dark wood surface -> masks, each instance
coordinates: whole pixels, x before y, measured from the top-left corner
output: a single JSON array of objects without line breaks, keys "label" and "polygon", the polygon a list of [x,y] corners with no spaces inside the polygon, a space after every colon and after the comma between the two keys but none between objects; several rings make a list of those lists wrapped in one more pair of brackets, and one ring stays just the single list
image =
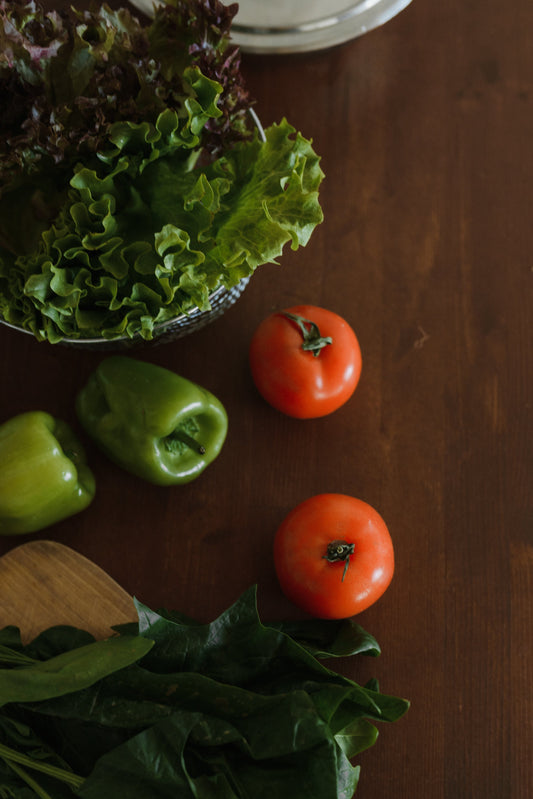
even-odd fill
[{"label": "dark wood surface", "polygon": [[[298,615],[280,594],[272,566],[272,539],[278,525],[291,507],[315,493],[330,491],[355,495],[375,506],[388,523],[396,548],[396,574],[385,596],[357,620],[378,638],[383,651],[380,660],[341,661],[335,666],[359,682],[376,675],[384,691],[409,697],[413,705],[405,719],[382,730],[376,747],[361,755],[360,799],[525,799],[533,795],[532,500],[532,312],[533,58],[530,0],[448,0],[444,3],[416,0],[395,19],[361,38],[326,52],[280,57],[243,55],[243,67],[265,126],[285,116],[316,144],[326,176],[321,196],[325,219],[306,249],[285,253],[279,265],[260,268],[239,302],[213,325],[179,342],[135,350],[137,356],[165,366],[209,388],[226,404],[230,421],[229,437],[221,456],[198,481],[168,490],[141,483],[110,464],[86,442],[99,489],[90,509],[38,535],[67,543],[107,570],[125,588],[151,606],[173,607],[204,620],[212,619],[252,583],[258,583],[260,609],[265,619]],[[258,322],[272,310],[301,302],[323,305],[345,317],[356,331],[363,351],[363,376],[352,401],[328,418],[304,422],[292,420],[272,410],[256,395],[247,366],[247,345]],[[73,408],[74,396],[102,355],[40,343],[4,328],[0,332],[1,420],[26,409],[43,408],[77,425]],[[0,554],[21,541],[3,538]]]}]

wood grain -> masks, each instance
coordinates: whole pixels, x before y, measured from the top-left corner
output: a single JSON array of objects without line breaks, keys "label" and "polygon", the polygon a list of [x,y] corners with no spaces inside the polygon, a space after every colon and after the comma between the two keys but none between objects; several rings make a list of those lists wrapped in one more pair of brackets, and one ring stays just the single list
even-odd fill
[{"label": "wood grain", "polygon": [[36,540],[19,546],[0,557],[0,628],[12,624],[19,625],[23,642],[30,641],[43,630],[55,625],[72,625],[88,631],[98,638],[104,638],[112,634],[111,625],[134,621],[137,617],[132,598],[106,573],[93,562],[61,543],[45,540]]},{"label": "wood grain", "polygon": [[[278,524],[297,503],[322,490],[355,495],[375,506],[387,522],[395,545],[396,573],[385,596],[357,620],[380,641],[381,658],[338,662],[335,667],[359,682],[377,676],[383,691],[409,697],[412,709],[397,725],[381,726],[377,745],[361,755],[358,799],[527,799],[533,796],[533,374],[533,226],[532,222],[533,124],[531,0],[453,0],[413,3],[387,25],[337,49],[292,57],[243,57],[243,67],[262,122],[266,126],[285,117],[314,142],[326,176],[320,196],[326,218],[304,250],[284,252],[279,264],[260,267],[238,303],[208,328],[173,344],[138,349],[131,354],[168,367],[206,387],[221,399],[229,414],[229,436],[220,457],[197,481],[169,491],[140,482],[113,466],[84,439],[97,482],[96,499],[86,511],[42,533],[88,556],[148,606],[172,608],[204,621],[212,618],[256,582],[261,613],[268,619],[298,615],[279,593],[272,565],[272,540]],[[257,324],[271,310],[302,302],[324,305],[348,319],[359,337],[363,355],[362,379],[352,400],[329,418],[302,423],[277,414],[257,397],[247,367],[247,345]],[[41,407],[72,423],[81,435],[73,409],[76,393],[103,355],[40,344],[9,330],[0,332],[0,418]],[[0,544],[3,553],[21,543],[7,537]]]}]

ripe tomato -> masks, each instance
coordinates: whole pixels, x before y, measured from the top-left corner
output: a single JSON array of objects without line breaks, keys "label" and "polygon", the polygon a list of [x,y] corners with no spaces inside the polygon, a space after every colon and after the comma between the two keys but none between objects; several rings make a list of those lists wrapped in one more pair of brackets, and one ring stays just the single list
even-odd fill
[{"label": "ripe tomato", "polygon": [[315,418],[329,414],[337,409],[351,397],[359,380],[362,365],[361,350],[355,333],[345,320],[331,311],[311,305],[299,305],[272,314],[261,322],[251,340],[249,358],[252,377],[259,392],[268,403],[281,412],[296,418]]},{"label": "ripe tomato", "polygon": [[380,598],[391,582],[394,570],[394,555],[391,537],[383,519],[370,505],[356,498],[341,494],[324,493],[311,497],[294,508],[280,525],[274,540],[274,563],[281,589],[289,600],[314,617],[334,619],[347,618],[364,610]]}]

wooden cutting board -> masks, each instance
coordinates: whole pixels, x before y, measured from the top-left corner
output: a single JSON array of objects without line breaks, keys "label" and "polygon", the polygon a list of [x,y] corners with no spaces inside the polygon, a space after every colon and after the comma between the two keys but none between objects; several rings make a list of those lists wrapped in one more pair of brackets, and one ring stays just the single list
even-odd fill
[{"label": "wooden cutting board", "polygon": [[112,634],[111,626],[138,620],[132,597],[101,568],[84,556],[64,545],[53,541],[44,540],[27,542],[18,546],[0,558],[0,629],[8,625],[20,627],[23,642],[28,642],[43,630],[58,624],[72,625],[91,632],[97,639],[105,638]]}]

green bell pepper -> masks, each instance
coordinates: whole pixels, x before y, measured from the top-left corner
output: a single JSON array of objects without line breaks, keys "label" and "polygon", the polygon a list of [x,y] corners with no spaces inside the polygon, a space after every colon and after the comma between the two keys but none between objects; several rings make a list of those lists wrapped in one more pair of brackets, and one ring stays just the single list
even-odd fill
[{"label": "green bell pepper", "polygon": [[86,508],[94,498],[95,482],[92,472],[85,462],[85,454],[80,443],[67,423],[56,419],[44,411],[32,411],[17,415],[0,425],[0,535],[34,533]]},{"label": "green bell pepper", "polygon": [[184,484],[196,478],[219,454],[226,437],[228,423],[226,411],[218,399],[205,389],[165,368],[124,356],[111,356],[102,361],[77,396],[76,407],[79,420],[87,433],[111,460],[134,475],[158,485]]}]

